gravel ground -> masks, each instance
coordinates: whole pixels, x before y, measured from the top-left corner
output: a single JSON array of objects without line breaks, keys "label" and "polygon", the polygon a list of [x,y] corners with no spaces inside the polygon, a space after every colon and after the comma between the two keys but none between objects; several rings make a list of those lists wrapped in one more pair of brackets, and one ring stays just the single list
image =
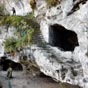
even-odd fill
[{"label": "gravel ground", "polygon": [[[59,83],[54,82],[51,78],[47,77],[34,77],[25,75],[23,72],[13,72],[13,78],[11,79],[10,80],[12,88],[59,88]],[[1,75],[5,77],[6,76],[6,72],[0,72]],[[6,83],[4,82],[6,81],[1,79],[1,82]],[[4,84],[7,86],[8,86],[8,84]],[[8,83],[8,82],[7,81],[7,83]],[[7,87],[6,86],[6,88],[7,88]]]},{"label": "gravel ground", "polygon": [[[0,85],[4,87],[3,88],[10,88],[8,86],[8,82],[9,82],[7,78],[5,76],[1,75],[1,71],[0,73]],[[3,87],[0,87],[1,88]]]},{"label": "gravel ground", "polygon": [[39,76],[35,77],[34,77],[30,75],[26,75],[22,72],[13,72],[13,78],[9,80],[6,78],[6,72],[4,72],[0,71],[0,80],[3,86],[3,88],[82,88],[77,86],[76,86],[65,83],[58,83],[52,80],[52,78],[48,77],[37,77]]}]

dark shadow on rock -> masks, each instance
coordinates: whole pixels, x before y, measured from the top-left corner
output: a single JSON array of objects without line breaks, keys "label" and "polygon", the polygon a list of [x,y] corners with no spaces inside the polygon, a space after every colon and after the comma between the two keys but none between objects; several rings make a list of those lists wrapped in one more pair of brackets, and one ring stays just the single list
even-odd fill
[{"label": "dark shadow on rock", "polygon": [[0,62],[1,67],[2,65],[2,70],[5,71],[9,68],[9,64],[10,64],[13,70],[16,71],[22,71],[23,69],[22,65],[21,64],[8,59],[5,58],[7,57],[1,57]]},{"label": "dark shadow on rock", "polygon": [[75,47],[78,46],[79,46],[77,35],[74,31],[68,30],[64,27],[63,26],[58,24],[53,24],[55,25],[50,25],[49,32],[49,43],[51,46],[55,46],[56,47],[61,48],[61,50],[66,51],[74,51]]}]

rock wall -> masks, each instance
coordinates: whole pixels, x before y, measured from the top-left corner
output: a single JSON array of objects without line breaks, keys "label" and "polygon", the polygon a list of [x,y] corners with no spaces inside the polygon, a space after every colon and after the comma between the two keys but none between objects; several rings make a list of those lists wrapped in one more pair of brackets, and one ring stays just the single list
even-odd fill
[{"label": "rock wall", "polygon": [[6,12],[9,13],[11,16],[13,14],[12,9],[14,7],[16,11],[16,15],[25,15],[32,11],[32,9],[31,9],[29,4],[29,0],[2,0],[0,3],[4,4],[5,8],[6,11],[4,12],[8,11]]},{"label": "rock wall", "polygon": [[[82,86],[84,88],[88,88],[88,58],[86,54],[87,54],[88,50],[88,31],[88,8],[88,1],[86,0],[85,1],[81,0],[75,1],[77,0],[61,0],[60,4],[57,5],[53,7],[48,7],[45,0],[37,0],[36,4],[35,15],[35,16],[40,24],[40,27],[43,37],[48,44],[49,42],[49,29],[50,25],[58,24],[61,25],[67,29],[73,31],[77,34],[79,46],[75,47],[74,51],[72,52],[68,51],[64,51],[59,48],[50,46],[50,52],[46,52],[43,48],[43,50],[40,48],[34,48],[33,46],[34,50],[33,53],[36,59],[37,64],[40,66],[41,71],[47,75],[52,76],[50,77],[57,79],[55,80],[60,80],[60,81],[69,83],[74,84],[76,84]],[[53,57],[53,55],[55,56],[57,57]],[[49,54],[50,53],[52,54]]]},{"label": "rock wall", "polygon": [[[84,88],[88,88],[88,55],[87,57],[88,51],[88,30],[87,32],[88,28],[88,1],[86,0],[77,0],[79,1],[73,0],[61,0],[61,2],[55,6],[51,7],[47,6],[45,0],[36,0],[36,8],[34,12],[35,16],[37,20],[40,25],[41,32],[46,43],[42,46],[41,47],[42,43],[41,41],[41,45],[38,46],[36,43],[31,46],[29,47],[31,48],[24,49],[26,55],[27,53],[27,55],[31,54],[34,58],[37,64],[40,68],[41,71],[45,74],[52,77],[54,79],[58,81],[65,82],[76,85],[78,85]],[[65,51],[60,48],[54,47],[48,44],[49,42],[49,29],[50,25],[55,25],[53,24],[57,24],[62,26],[66,28],[67,30],[74,31],[77,35],[79,46],[76,46],[73,52],[71,51]],[[24,13],[22,11],[23,8],[19,9],[17,9],[21,7],[16,7],[19,5],[15,4],[14,5],[14,1],[12,1],[11,5],[15,7],[15,5],[17,10],[17,14],[19,14],[23,15]],[[26,4],[25,4],[24,8],[28,8],[30,7],[26,5],[27,3],[27,2],[23,0]],[[6,7],[9,7],[8,10],[9,11],[10,11],[10,7],[8,6],[7,5],[9,4],[6,4]],[[15,58],[16,61],[19,59]],[[30,11],[29,8],[28,11]]]},{"label": "rock wall", "polygon": [[5,26],[0,26],[0,57],[4,55],[4,48],[3,43],[5,40],[6,39],[10,37],[14,37],[14,32],[15,28],[13,27],[9,27],[8,31],[7,32],[7,27]]}]

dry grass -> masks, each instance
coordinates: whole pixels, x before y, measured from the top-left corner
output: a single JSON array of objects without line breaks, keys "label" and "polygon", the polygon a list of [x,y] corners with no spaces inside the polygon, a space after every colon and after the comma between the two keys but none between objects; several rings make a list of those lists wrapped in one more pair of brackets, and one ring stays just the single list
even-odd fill
[{"label": "dry grass", "polygon": [[34,0],[30,0],[30,4],[32,9],[34,10],[36,7],[36,1]]},{"label": "dry grass", "polygon": [[61,0],[46,0],[48,6],[56,6],[60,1]]}]

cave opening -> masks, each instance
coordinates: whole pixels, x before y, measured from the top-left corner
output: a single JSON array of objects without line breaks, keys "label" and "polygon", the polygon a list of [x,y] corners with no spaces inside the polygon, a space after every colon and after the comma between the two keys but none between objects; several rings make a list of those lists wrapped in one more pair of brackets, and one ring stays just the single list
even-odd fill
[{"label": "cave opening", "polygon": [[9,69],[9,64],[11,66],[14,71],[23,71],[23,68],[21,64],[17,62],[15,62],[9,59],[6,58],[8,57],[1,57],[0,62],[0,66],[1,66],[3,71],[7,71],[8,67]]},{"label": "cave opening", "polygon": [[74,51],[75,47],[78,46],[79,46],[77,35],[74,31],[68,30],[64,27],[63,26],[58,24],[53,24],[55,25],[50,25],[49,30],[49,43],[52,47],[53,46],[57,47],[64,51]]}]

